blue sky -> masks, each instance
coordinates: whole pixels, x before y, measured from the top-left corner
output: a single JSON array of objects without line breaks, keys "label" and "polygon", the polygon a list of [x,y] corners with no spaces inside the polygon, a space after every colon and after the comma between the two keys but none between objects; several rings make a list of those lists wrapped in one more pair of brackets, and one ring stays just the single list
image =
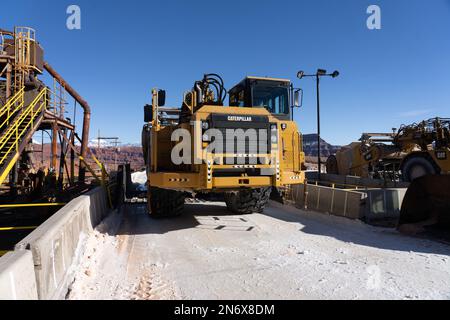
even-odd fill
[{"label": "blue sky", "polygon": [[[14,0],[2,4],[0,14],[0,28],[11,29],[16,25],[27,25],[36,29],[38,38],[45,50],[46,60],[66,78],[90,104],[93,110],[91,136],[95,137],[99,128],[103,135],[120,137],[121,142],[139,143],[143,117],[142,106],[150,101],[150,88],[157,86],[168,91],[168,105],[179,106],[183,92],[205,73],[220,73],[229,89],[247,75],[282,77],[294,80],[295,86],[304,88],[304,107],[296,112],[295,119],[304,133],[313,133],[316,129],[315,88],[314,79],[294,79],[298,70],[314,73],[317,68],[340,71],[341,76],[335,79],[327,78],[321,82],[322,137],[333,144],[345,144],[359,138],[361,133],[387,131],[402,124],[436,116],[450,117],[450,0],[394,0],[384,1],[370,0],[310,0],[284,1],[280,0],[238,1],[181,1],[156,1]],[[81,7],[82,29],[70,31],[66,27],[66,9],[72,3]],[[367,7],[373,3],[381,7],[382,30],[370,30],[366,27]]]}]

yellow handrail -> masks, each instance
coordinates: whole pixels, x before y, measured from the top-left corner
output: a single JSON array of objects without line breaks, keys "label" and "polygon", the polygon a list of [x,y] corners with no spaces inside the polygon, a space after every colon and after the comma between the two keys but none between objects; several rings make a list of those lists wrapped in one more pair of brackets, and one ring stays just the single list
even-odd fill
[{"label": "yellow handrail", "polygon": [[15,47],[16,51],[15,54],[16,60],[16,64],[21,68],[25,68],[25,69],[29,68],[33,69],[36,68],[32,66],[31,62],[32,53],[31,44],[36,41],[35,33],[36,34],[34,29],[27,27],[15,27]]},{"label": "yellow handrail", "polygon": [[[6,123],[8,125],[10,120],[18,110],[23,107],[24,103],[24,87],[22,87],[13,97],[9,99],[5,105],[0,108],[0,118],[4,116],[6,112],[7,116],[5,120],[0,125],[0,131]],[[15,104],[17,106],[11,112],[11,107],[14,107]]]},{"label": "yellow handrail", "polygon": [[[13,142],[4,155],[0,160],[0,166],[5,161],[10,154],[11,150],[15,147],[16,152],[19,152],[19,142],[22,137],[26,132],[29,126],[33,124],[35,115],[42,111],[42,107],[46,105],[46,96],[47,90],[45,87],[35,98],[29,106],[24,109],[19,118],[13,125],[9,126],[5,134],[0,141],[0,150],[4,149],[7,142]],[[19,131],[19,128],[29,115],[32,115],[25,127]],[[35,111],[36,106],[44,96],[44,100]],[[15,133],[15,138],[12,137]],[[10,139],[12,138],[15,140]]]},{"label": "yellow handrail", "polygon": [[23,96],[24,91],[24,87],[22,87],[19,91],[18,90],[14,96],[9,98],[6,104],[1,107],[0,108],[0,116],[2,116],[7,110],[7,108],[16,103],[19,98],[21,98],[21,96]]}]

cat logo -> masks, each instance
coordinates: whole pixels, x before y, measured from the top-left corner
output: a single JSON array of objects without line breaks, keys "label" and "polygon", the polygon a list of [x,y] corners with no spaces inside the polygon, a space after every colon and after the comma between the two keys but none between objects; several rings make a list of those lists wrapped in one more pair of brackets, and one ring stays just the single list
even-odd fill
[{"label": "cat logo", "polygon": [[447,153],[444,151],[436,151],[436,158],[439,160],[446,160],[447,158]]},{"label": "cat logo", "polygon": [[246,116],[228,116],[227,120],[230,121],[249,122],[252,122],[252,117]]}]

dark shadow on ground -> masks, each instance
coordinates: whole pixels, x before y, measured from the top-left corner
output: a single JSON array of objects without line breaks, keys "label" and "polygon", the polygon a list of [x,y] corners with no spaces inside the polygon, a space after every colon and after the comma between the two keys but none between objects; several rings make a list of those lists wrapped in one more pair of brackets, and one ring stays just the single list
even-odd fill
[{"label": "dark shadow on ground", "polygon": [[430,239],[407,236],[400,233],[392,228],[382,228],[370,226],[361,222],[314,212],[306,212],[290,206],[279,207],[279,205],[275,205],[267,207],[263,214],[270,217],[287,222],[299,224],[299,231],[308,234],[326,236],[342,241],[359,245],[381,249],[408,252],[432,253],[450,256],[450,246]]},{"label": "dark shadow on ground", "polygon": [[168,232],[179,230],[196,228],[201,229],[215,230],[223,232],[231,231],[236,232],[252,231],[255,227],[247,220],[245,215],[241,216],[235,215],[228,211],[225,205],[202,203],[186,203],[183,214],[177,217],[153,219],[147,213],[145,204],[124,205],[122,209],[124,217],[123,222],[118,231],[119,235],[157,234],[164,234]]},{"label": "dark shadow on ground", "polygon": [[[382,228],[370,226],[358,221],[312,212],[305,212],[289,206],[281,206],[277,204],[266,207],[263,215],[285,222],[298,224],[299,232],[307,234],[324,236],[336,239],[347,243],[380,249],[404,252],[432,253],[450,256],[450,246],[433,240],[413,237],[403,235],[392,228]],[[256,227],[246,215],[241,216],[230,213],[225,206],[215,203],[205,203],[201,204],[186,204],[183,214],[178,217],[163,219],[152,219],[146,212],[145,204],[123,206],[124,221],[118,231],[118,235],[163,234],[173,231],[187,229],[206,229],[221,232],[230,232],[230,237],[238,237],[240,232],[252,231]]]}]

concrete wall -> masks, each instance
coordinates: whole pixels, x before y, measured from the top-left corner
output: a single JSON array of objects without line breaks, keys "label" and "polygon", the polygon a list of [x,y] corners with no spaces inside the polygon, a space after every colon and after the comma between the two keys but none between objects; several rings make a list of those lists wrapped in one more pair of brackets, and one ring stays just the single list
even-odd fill
[{"label": "concrete wall", "polygon": [[0,259],[0,300],[36,300],[38,297],[34,270],[34,266],[31,252],[26,250],[16,251],[8,253]]},{"label": "concrete wall", "polygon": [[92,234],[95,227],[108,213],[108,209],[105,191],[101,188],[97,188],[73,200],[56,213],[28,236],[16,245],[15,252],[27,252],[31,254],[34,271],[38,299],[63,299],[70,284],[73,280],[74,273],[84,252],[87,238]]}]

